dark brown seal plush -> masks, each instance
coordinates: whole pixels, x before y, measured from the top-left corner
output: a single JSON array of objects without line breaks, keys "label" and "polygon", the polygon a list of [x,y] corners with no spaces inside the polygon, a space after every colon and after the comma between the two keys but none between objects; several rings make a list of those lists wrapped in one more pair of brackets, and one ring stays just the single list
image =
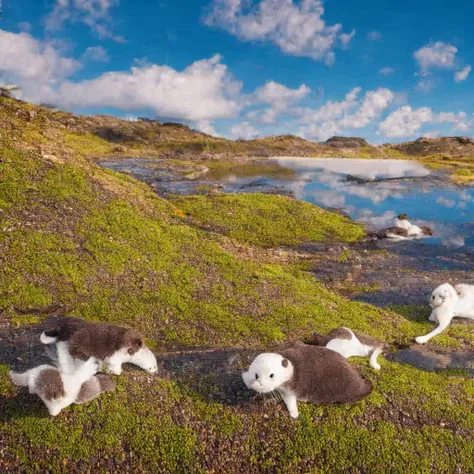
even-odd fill
[{"label": "dark brown seal plush", "polygon": [[44,344],[56,344],[59,350],[60,345],[67,344],[67,351],[73,359],[86,360],[91,356],[105,363],[113,374],[120,374],[122,370],[121,366],[125,361],[139,366],[150,373],[157,372],[157,365],[156,358],[151,350],[146,346],[144,338],[139,332],[133,329],[103,323],[86,321],[76,318],[62,318],[54,324],[52,328],[42,333],[40,341]]},{"label": "dark brown seal plush", "polygon": [[256,357],[250,366],[248,371],[241,374],[247,387],[261,393],[266,393],[276,390],[280,392],[292,418],[298,418],[297,401],[326,404],[343,403],[353,403],[362,399],[371,393],[373,387],[371,381],[362,377],[355,367],[350,365],[345,358],[336,352],[322,347],[308,345],[301,342],[296,342],[277,353],[264,353]]}]

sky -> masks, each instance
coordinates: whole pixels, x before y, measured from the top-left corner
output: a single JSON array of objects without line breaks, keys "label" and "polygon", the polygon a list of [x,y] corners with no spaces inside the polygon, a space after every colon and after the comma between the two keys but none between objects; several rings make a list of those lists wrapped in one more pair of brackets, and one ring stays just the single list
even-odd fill
[{"label": "sky", "polygon": [[474,2],[441,0],[401,0],[394,2],[339,0],[134,0],[0,0],[0,84],[17,84],[22,86],[16,97],[36,103],[46,103],[81,114],[110,114],[131,120],[142,117],[181,122],[206,133],[234,139],[248,139],[270,135],[291,134],[322,142],[334,135],[361,136],[373,143],[408,141],[423,136],[463,135],[472,136],[474,129],[474,96],[472,67],[474,63]]}]

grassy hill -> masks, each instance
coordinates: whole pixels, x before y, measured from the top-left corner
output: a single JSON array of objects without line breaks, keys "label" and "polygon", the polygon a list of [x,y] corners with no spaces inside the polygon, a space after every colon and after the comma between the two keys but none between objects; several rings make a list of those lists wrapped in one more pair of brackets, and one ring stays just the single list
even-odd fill
[{"label": "grassy hill", "polygon": [[[0,469],[7,473],[42,472],[257,473],[296,472],[472,472],[474,468],[474,416],[472,410],[474,382],[464,371],[431,373],[383,360],[381,374],[373,372],[365,359],[357,364],[374,383],[374,392],[365,400],[353,406],[300,405],[301,418],[293,423],[282,405],[251,398],[238,381],[247,350],[266,349],[278,342],[345,325],[402,346],[431,327],[427,322],[415,322],[398,313],[347,300],[327,289],[307,271],[308,264],[296,255],[283,256],[274,248],[311,240],[356,241],[365,235],[361,228],[343,217],[285,197],[255,195],[187,197],[167,201],[157,196],[145,184],[97,166],[89,155],[127,152],[135,147],[143,153],[162,150],[171,143],[208,143],[214,146],[248,146],[208,137],[176,125],[118,122],[114,129],[130,138],[117,142],[113,136],[97,132],[103,118],[80,118],[0,97]],[[144,332],[157,352],[161,370],[156,377],[132,368],[117,378],[118,390],[84,406],[72,406],[52,420],[39,400],[13,387],[7,376],[9,369],[21,369],[41,351],[38,325],[57,311],[89,319],[132,325]],[[435,342],[441,347],[450,345],[460,329],[453,327]],[[190,357],[180,351],[195,348],[220,350]],[[461,336],[474,349],[474,337],[465,330]],[[141,146],[139,136],[150,141]]]}]

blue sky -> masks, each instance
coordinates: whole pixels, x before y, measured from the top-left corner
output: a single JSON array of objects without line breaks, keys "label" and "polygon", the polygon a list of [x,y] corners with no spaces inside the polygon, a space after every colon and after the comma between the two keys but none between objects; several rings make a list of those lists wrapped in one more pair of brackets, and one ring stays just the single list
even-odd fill
[{"label": "blue sky", "polygon": [[157,117],[161,120],[181,121],[203,131],[232,138],[248,138],[290,132],[318,142],[336,134],[362,136],[375,143],[411,140],[420,136],[472,135],[474,111],[471,65],[474,48],[474,30],[471,26],[474,10],[473,2],[453,1],[424,0],[389,2],[337,0],[209,0],[203,1],[165,0],[133,2],[125,0],[47,0],[36,3],[25,0],[0,0],[3,4],[3,17],[0,23],[0,82],[21,84],[21,98],[38,103],[51,103],[72,111],[85,114],[108,113],[132,119],[138,116]]}]

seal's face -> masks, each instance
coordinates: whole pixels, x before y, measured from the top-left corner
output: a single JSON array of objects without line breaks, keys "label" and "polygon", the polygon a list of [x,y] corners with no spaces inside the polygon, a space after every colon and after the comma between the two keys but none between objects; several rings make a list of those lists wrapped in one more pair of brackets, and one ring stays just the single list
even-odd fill
[{"label": "seal's face", "polygon": [[429,303],[432,308],[438,307],[442,305],[447,301],[451,300],[453,297],[453,293],[454,289],[452,287],[449,283],[445,283],[434,289],[430,297]]},{"label": "seal's face", "polygon": [[288,380],[289,361],[278,354],[266,353],[256,357],[250,366],[248,371],[242,374],[243,380],[247,387],[259,393],[268,393],[273,391]]}]

